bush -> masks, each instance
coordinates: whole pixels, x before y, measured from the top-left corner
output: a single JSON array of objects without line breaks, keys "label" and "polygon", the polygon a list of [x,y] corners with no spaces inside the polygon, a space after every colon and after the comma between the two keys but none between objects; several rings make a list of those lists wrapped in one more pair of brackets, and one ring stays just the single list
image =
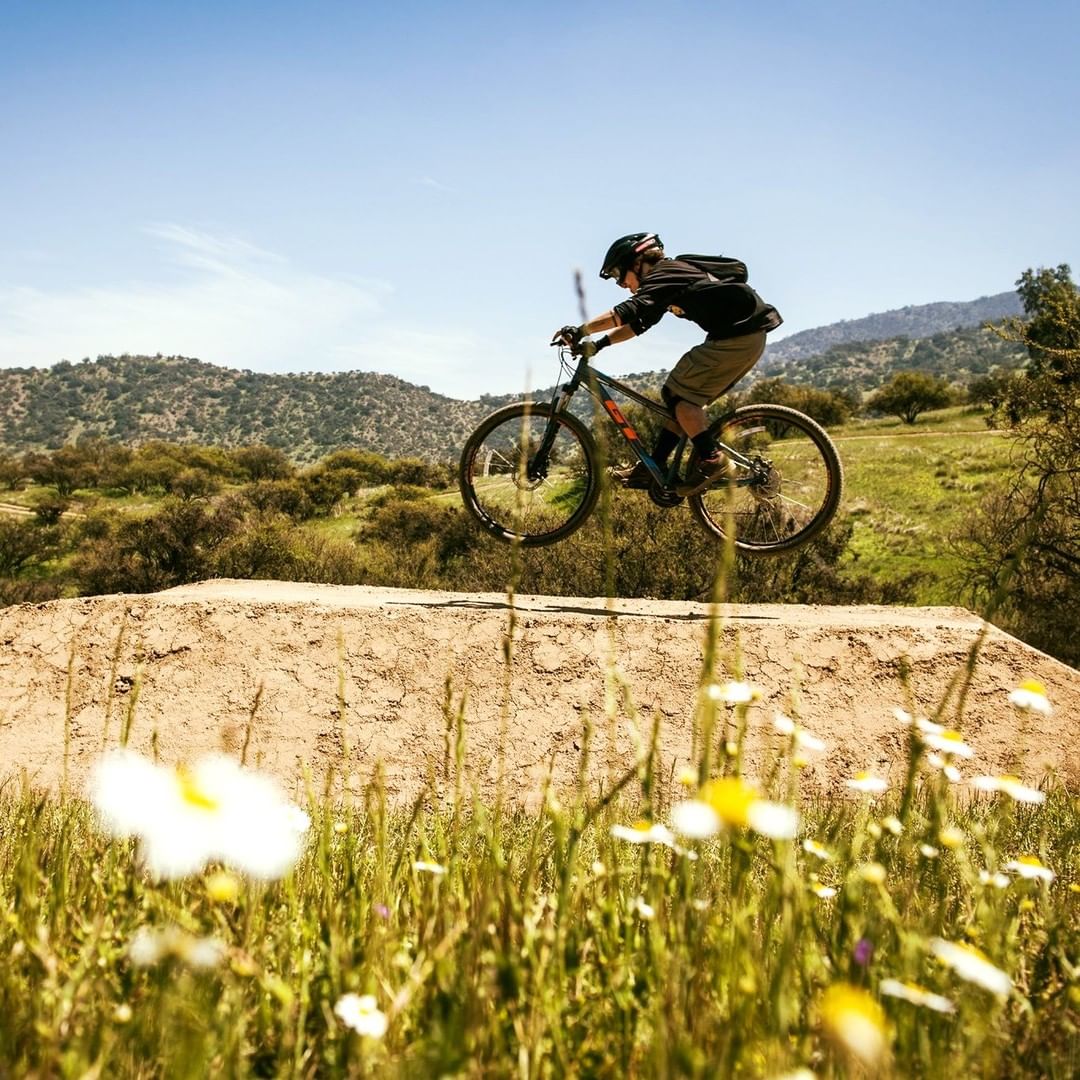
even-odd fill
[{"label": "bush", "polygon": [[786,406],[802,412],[824,426],[838,426],[847,422],[856,410],[854,400],[850,394],[789,384],[783,376],[779,376],[755,382],[746,393],[740,396],[738,404],[768,403]]},{"label": "bush", "polygon": [[263,480],[254,482],[245,486],[241,493],[244,499],[257,509],[264,512],[276,512],[284,514],[296,520],[306,520],[314,514],[315,508],[302,484],[295,478],[277,480]]},{"label": "bush", "polygon": [[56,525],[70,506],[70,502],[68,498],[57,495],[39,495],[34,501],[32,509],[34,514],[38,521],[45,525]]},{"label": "bush", "polygon": [[230,454],[232,461],[242,476],[251,481],[287,479],[294,474],[295,469],[282,450],[264,444],[255,444],[232,450]]},{"label": "bush", "polygon": [[920,371],[903,371],[898,373],[868,399],[866,406],[868,411],[883,415],[895,415],[908,424],[913,424],[922,412],[945,407],[952,403],[954,395],[948,384],[942,380]]},{"label": "bush", "polygon": [[81,593],[148,592],[188,583],[207,577],[215,549],[238,531],[240,522],[232,505],[212,507],[202,501],[185,501],[169,496],[157,512],[142,518],[95,519],[94,535],[82,544],[73,559],[72,575]]}]

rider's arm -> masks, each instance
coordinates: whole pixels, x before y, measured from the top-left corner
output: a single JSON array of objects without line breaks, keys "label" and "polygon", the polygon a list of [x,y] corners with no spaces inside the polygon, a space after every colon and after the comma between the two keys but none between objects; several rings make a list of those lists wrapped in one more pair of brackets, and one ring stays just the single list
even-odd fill
[{"label": "rider's arm", "polygon": [[587,336],[607,330],[613,329],[622,326],[622,321],[612,310],[593,318],[582,325],[580,329],[583,336]]},{"label": "rider's arm", "polygon": [[594,343],[598,350],[610,345],[628,340],[636,335],[635,331],[629,326],[624,324],[614,311],[609,311],[586,322],[580,327],[583,337],[606,330],[612,331],[602,338],[596,339]]}]

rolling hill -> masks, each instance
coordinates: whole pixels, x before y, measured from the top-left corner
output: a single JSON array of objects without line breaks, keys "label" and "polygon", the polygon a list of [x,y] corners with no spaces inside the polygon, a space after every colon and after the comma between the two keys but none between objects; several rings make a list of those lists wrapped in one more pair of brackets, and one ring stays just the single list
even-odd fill
[{"label": "rolling hill", "polygon": [[[486,395],[475,401],[453,399],[387,374],[360,372],[273,375],[228,369],[183,356],[121,356],[72,363],[65,361],[48,368],[0,368],[0,450],[12,453],[57,447],[87,434],[133,444],[155,439],[231,446],[263,442],[282,449],[298,462],[310,462],[340,447],[359,447],[390,456],[419,456],[433,460],[454,458],[471,430],[483,416],[517,395]],[[806,331],[770,345],[756,373],[758,377],[785,375],[791,382],[835,389],[869,390],[902,368],[922,368],[961,384],[996,366],[1015,367],[1023,363],[1024,351],[979,327],[986,321],[1017,313],[1016,294],[1005,293],[969,302],[922,305]],[[657,390],[665,373],[657,371],[626,376],[624,382],[647,391]],[[550,394],[550,388],[535,392],[540,399]]]}]

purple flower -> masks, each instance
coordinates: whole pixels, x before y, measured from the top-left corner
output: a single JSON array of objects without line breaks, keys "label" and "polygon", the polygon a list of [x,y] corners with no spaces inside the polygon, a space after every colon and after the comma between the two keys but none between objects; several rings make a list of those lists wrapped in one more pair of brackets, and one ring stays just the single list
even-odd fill
[{"label": "purple flower", "polygon": [[384,919],[389,919],[390,915],[389,909],[385,904],[378,903],[373,906],[373,911]]},{"label": "purple flower", "polygon": [[853,956],[855,963],[863,967],[867,967],[873,957],[874,946],[871,940],[864,937],[859,940],[854,949]]}]

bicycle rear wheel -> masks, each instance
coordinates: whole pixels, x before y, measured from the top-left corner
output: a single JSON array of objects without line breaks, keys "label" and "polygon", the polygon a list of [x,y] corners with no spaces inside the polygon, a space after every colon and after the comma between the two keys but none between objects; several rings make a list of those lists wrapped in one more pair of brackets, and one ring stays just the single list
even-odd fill
[{"label": "bicycle rear wheel", "polygon": [[[498,410],[485,419],[464,446],[459,469],[460,488],[465,507],[488,532],[504,542],[518,541],[526,546],[542,546],[560,541],[582,525],[594,508],[599,494],[600,477],[594,441],[588,429],[575,417],[567,413],[554,414],[550,404],[518,403]],[[550,423],[554,424],[547,453],[540,456]]]},{"label": "bicycle rear wheel", "polygon": [[742,466],[730,458],[725,479],[689,500],[692,511],[704,527],[722,539],[731,527],[736,549],[765,554],[785,552],[801,545],[820,533],[833,518],[842,495],[843,477],[841,461],[829,436],[816,422],[791,407],[759,404],[742,407],[720,419],[710,427],[717,441],[736,451],[750,463]]}]

